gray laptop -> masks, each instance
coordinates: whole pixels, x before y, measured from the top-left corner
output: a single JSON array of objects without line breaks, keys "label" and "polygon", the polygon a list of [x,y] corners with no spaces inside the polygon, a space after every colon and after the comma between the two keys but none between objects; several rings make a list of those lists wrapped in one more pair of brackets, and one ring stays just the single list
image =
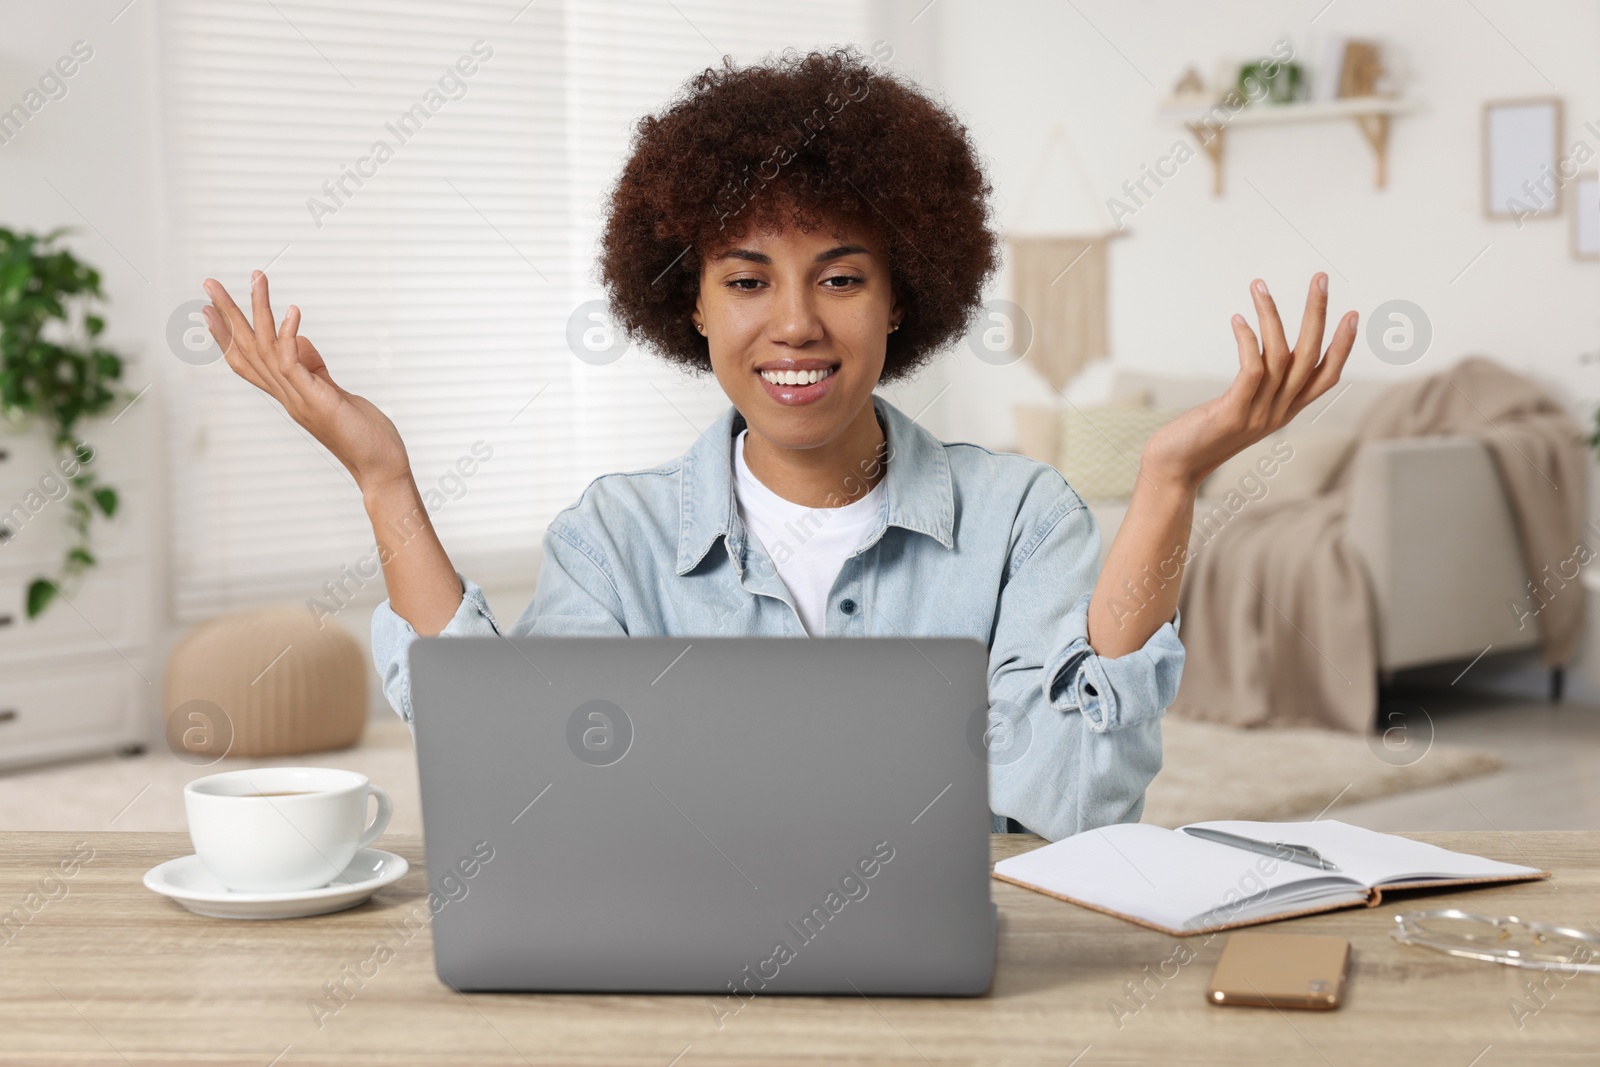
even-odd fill
[{"label": "gray laptop", "polygon": [[730,1012],[752,996],[788,994],[981,994],[991,986],[995,957],[995,916],[990,902],[986,650],[977,640],[949,638],[742,638],[434,637],[411,645],[412,693],[438,976],[460,990],[700,992],[729,997]]}]

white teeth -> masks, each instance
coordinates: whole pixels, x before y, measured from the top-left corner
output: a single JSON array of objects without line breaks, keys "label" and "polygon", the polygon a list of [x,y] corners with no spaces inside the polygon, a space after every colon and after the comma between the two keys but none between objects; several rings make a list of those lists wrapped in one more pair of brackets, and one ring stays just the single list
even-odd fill
[{"label": "white teeth", "polygon": [[813,384],[833,374],[833,367],[821,370],[801,371],[788,370],[784,371],[764,371],[760,372],[763,378],[774,384],[783,385],[806,385]]}]

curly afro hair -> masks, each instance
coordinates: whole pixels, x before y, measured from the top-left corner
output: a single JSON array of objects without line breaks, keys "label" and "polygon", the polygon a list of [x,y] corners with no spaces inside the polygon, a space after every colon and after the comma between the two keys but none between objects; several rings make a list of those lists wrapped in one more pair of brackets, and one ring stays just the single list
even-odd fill
[{"label": "curly afro hair", "polygon": [[756,227],[771,233],[791,224],[806,232],[843,219],[864,224],[887,247],[893,287],[904,311],[900,329],[889,335],[882,382],[905,378],[965,331],[998,264],[998,239],[990,224],[989,186],[963,123],[921,91],[884,70],[851,46],[802,55],[792,49],[746,68],[708,68],[692,78],[662,112],[639,120],[625,166],[606,203],[599,270],[614,316],[630,337],[644,341],[673,363],[701,372],[710,371],[708,344],[691,323],[705,253],[718,251]]}]

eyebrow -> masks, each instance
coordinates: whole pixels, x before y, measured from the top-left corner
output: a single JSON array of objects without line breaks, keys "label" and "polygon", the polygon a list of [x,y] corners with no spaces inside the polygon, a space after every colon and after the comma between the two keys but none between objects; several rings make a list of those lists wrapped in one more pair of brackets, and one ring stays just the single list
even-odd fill
[{"label": "eyebrow", "polygon": [[[769,255],[746,249],[736,248],[725,251],[714,257],[715,260],[733,258],[770,266],[773,261]],[[856,244],[843,244],[819,253],[813,262],[820,263],[850,255],[870,252],[866,247]]]}]

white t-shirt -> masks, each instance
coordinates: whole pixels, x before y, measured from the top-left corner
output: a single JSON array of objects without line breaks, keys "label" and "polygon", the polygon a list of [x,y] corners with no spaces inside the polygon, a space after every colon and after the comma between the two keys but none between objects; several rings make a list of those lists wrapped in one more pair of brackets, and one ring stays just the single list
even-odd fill
[{"label": "white t-shirt", "polygon": [[802,623],[809,636],[824,635],[828,596],[845,560],[864,543],[879,513],[884,490],[883,478],[863,497],[837,508],[811,508],[783,499],[759,481],[749,469],[743,455],[748,429],[741,431],[734,443],[735,491],[740,518],[768,552],[783,583],[795,599]]}]

